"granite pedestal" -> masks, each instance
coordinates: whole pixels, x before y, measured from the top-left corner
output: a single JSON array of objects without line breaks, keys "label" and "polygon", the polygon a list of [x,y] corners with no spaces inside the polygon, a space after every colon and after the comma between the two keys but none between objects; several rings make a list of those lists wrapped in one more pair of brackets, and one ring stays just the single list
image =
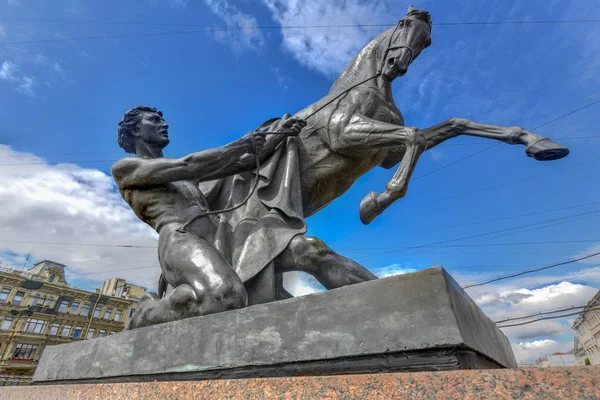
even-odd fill
[{"label": "granite pedestal", "polygon": [[223,313],[187,319],[119,333],[108,337],[45,348],[34,376],[34,384],[126,382],[262,377],[384,372],[499,368],[516,367],[516,362],[507,339],[451,277],[439,266],[414,273],[390,277],[320,293]]}]

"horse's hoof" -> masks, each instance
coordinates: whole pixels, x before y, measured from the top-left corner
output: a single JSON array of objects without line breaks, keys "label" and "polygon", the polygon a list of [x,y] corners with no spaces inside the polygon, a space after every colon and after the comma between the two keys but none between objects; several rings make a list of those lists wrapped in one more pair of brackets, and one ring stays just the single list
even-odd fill
[{"label": "horse's hoof", "polygon": [[367,225],[371,223],[376,217],[380,215],[383,211],[380,206],[377,199],[379,194],[373,191],[364,197],[360,204],[359,211],[360,219],[363,224]]},{"label": "horse's hoof", "polygon": [[526,149],[526,152],[528,156],[540,161],[547,161],[556,160],[564,157],[569,154],[569,149],[555,143],[547,138],[542,138],[528,145]]}]

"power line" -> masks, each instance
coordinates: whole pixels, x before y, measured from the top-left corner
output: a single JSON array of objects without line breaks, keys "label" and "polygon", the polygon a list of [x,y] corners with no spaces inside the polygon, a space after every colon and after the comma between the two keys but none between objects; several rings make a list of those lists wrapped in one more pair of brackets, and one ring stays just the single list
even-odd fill
[{"label": "power line", "polygon": [[[484,145],[489,144],[489,141],[483,142],[478,142],[456,143],[443,143],[435,147],[443,147],[467,146],[478,145]],[[593,136],[565,137],[548,137],[549,139],[554,140],[570,140],[593,139],[600,139],[600,135],[591,135]]]},{"label": "power line", "polygon": [[[110,154],[122,154],[122,152],[99,152],[93,153],[70,153],[40,154],[42,155],[34,154],[30,154],[0,157],[1,158],[41,157],[73,155]],[[102,160],[75,160],[53,161],[54,163],[59,164],[82,163],[109,162],[115,162],[119,159],[104,159]],[[46,164],[50,165],[49,163],[44,161],[45,162],[19,163],[0,164],[0,167],[4,166],[35,165],[42,165]],[[476,145],[484,145],[490,142],[474,142],[472,143],[443,144],[444,147]],[[600,135],[596,136],[574,137],[570,138],[566,137],[558,138],[549,138],[555,140],[590,139],[600,138]],[[437,171],[437,170],[429,172],[426,174],[413,179],[414,181]],[[458,161],[442,167],[445,168],[460,161]],[[476,153],[470,156],[472,156],[480,153]]]},{"label": "power line", "polygon": [[156,246],[139,245],[107,244],[79,243],[57,242],[52,242],[30,241],[4,240],[0,240],[0,243],[19,243],[34,244],[57,245],[84,246],[101,247],[109,247],[132,248],[156,248]]},{"label": "power line", "polygon": [[567,311],[576,309],[587,308],[587,304],[582,306],[573,306],[565,308],[557,309],[553,310],[549,310],[541,312],[541,311],[536,313],[523,316],[506,318],[502,320],[494,321],[494,323],[498,324],[510,321],[520,320],[522,319],[526,319],[539,316],[542,315],[555,314],[555,313]]},{"label": "power line", "polygon": [[[28,241],[6,240],[0,239],[0,243],[40,244],[57,245],[85,246],[98,247],[112,247],[135,248],[156,248],[156,246],[125,244],[112,244],[90,243],[57,242]],[[553,212],[573,209],[592,205],[600,203],[600,201],[596,201],[572,206],[564,207],[529,213],[480,221],[470,223],[454,225],[438,228],[432,228],[431,230],[437,230],[457,227],[483,223],[493,222],[498,221],[523,217],[536,215]],[[103,261],[107,259],[99,259],[97,260],[85,260],[71,261],[71,263],[80,262]],[[429,230],[423,230],[419,231],[400,232],[404,234],[409,233],[426,232]],[[350,249],[344,248],[338,248],[338,250],[349,250],[356,249],[356,247]],[[575,216],[582,215],[588,215],[588,213],[581,214],[575,214]],[[565,218],[570,218],[574,216],[562,217]],[[548,222],[546,221],[542,221],[541,223]],[[549,221],[556,221],[553,219]],[[593,211],[594,213],[598,211]]]},{"label": "power line", "polygon": [[545,86],[525,94],[519,97],[513,99],[508,102],[498,106],[492,108],[482,112],[483,114],[487,114],[500,108],[502,108],[513,104],[520,100],[532,95],[539,93],[551,87],[556,86],[562,83],[584,74],[600,67],[600,63],[582,71],[574,74],[562,79],[549,84]]},{"label": "power line", "polygon": [[[56,164],[62,164],[62,163],[66,164],[79,163],[85,163],[106,162],[115,162],[119,160],[117,159],[113,159],[109,160],[80,160],[70,161],[58,163]],[[38,165],[45,165],[49,163],[47,162],[33,162],[31,163],[16,163],[4,164],[0,164],[0,167],[5,166],[18,166],[23,165],[21,166]]]},{"label": "power line", "polygon": [[[306,29],[339,28],[376,27],[393,27],[397,24],[353,24],[331,25],[294,25],[232,26],[228,27],[222,26],[198,25],[190,24],[157,24],[137,22],[84,21],[66,20],[29,20],[29,22],[73,22],[107,24],[138,25],[145,25],[191,27],[201,27],[205,29],[198,30],[171,32],[144,33],[113,35],[63,38],[30,40],[7,42],[0,42],[0,45],[8,45],[70,41],[121,38],[180,35],[187,34],[226,31],[262,30],[279,29]],[[547,21],[509,21],[465,22],[447,22],[435,23],[435,26],[502,25],[541,24],[580,23],[599,23],[600,20],[549,20]],[[6,21],[17,21],[20,19],[0,19]],[[27,21],[23,19],[20,21]]]},{"label": "power line", "polygon": [[545,320],[558,319],[559,319],[575,315],[579,315],[585,312],[589,311],[600,310],[600,306],[596,308],[592,308],[582,311],[566,314],[559,315],[557,316],[545,317],[543,316],[537,319],[513,324],[507,324],[500,326],[497,327],[499,328],[504,328],[524,325],[533,323]]},{"label": "power line", "polygon": [[[456,164],[487,151],[498,146],[503,143],[499,142],[500,143],[495,144],[484,149],[466,156],[462,158],[445,165],[434,170],[412,179],[414,180],[422,178],[430,175],[434,173]],[[543,127],[551,124],[557,121],[572,115],[596,104],[600,103],[600,99],[596,101],[591,103],[546,122],[529,130],[534,131]]]},{"label": "power line", "polygon": [[600,252],[596,252],[588,255],[564,262],[560,262],[552,265],[530,270],[523,271],[519,273],[505,276],[478,283],[467,285],[462,288],[464,289],[480,286],[499,281],[520,276],[531,273],[537,272],[548,269],[577,262],[583,260],[588,259],[600,255]]},{"label": "power line", "polygon": [[96,274],[112,272],[121,272],[126,271],[143,269],[156,268],[160,268],[160,266],[154,265],[150,266],[146,266],[120,269],[107,270],[90,272],[82,273],[69,273],[69,277],[76,276],[83,276]]},{"label": "power line", "polygon": [[[592,240],[574,240],[552,241],[530,242],[520,242],[498,243],[487,243],[465,244],[441,245],[433,245],[427,247],[438,248],[472,247],[504,246],[527,245],[536,245],[559,244],[584,243],[600,243],[600,239],[596,239]],[[355,248],[339,249],[342,250],[380,250],[393,249],[396,247],[353,247]]]},{"label": "power line", "polygon": [[449,196],[444,198],[431,201],[419,204],[420,205],[427,205],[440,203],[448,200],[463,196],[481,192],[494,189],[501,187],[523,182],[529,180],[537,178],[544,177],[548,175],[554,175],[558,173],[561,173],[567,170],[580,167],[586,165],[599,162],[600,159],[596,159],[567,167],[553,171],[536,175],[503,183],[491,186],[480,188],[457,194]]},{"label": "power line", "polygon": [[[152,22],[91,20],[55,19],[36,19],[14,18],[0,18],[0,21],[11,22],[32,22],[55,23],[76,23],[95,24],[118,25],[152,26],[179,27],[199,27],[206,28],[217,27],[213,25],[190,24],[178,23]],[[503,21],[465,21],[434,22],[435,26],[485,25],[544,24],[600,23],[600,19],[586,19],[574,20],[525,20],[517,21],[513,20]],[[293,25],[257,26],[231,27],[239,29],[275,29],[279,28],[284,29],[309,28],[352,27],[394,27],[398,23],[391,23],[387,24],[354,24],[332,25]]]},{"label": "power line", "polygon": [[[1,158],[13,158],[36,157],[70,156],[89,155],[121,154],[123,154],[123,151],[115,151],[113,152],[89,152],[67,153],[57,153],[27,154],[23,154],[0,157]],[[571,137],[567,136],[561,137],[548,137],[553,140],[570,140],[593,139],[599,139],[600,135],[593,135],[591,136],[587,136]],[[454,143],[443,143],[436,147],[444,146],[443,147],[465,146],[472,145],[482,145],[489,144],[489,141],[482,142]],[[561,133],[570,132],[596,132],[600,130],[581,130],[577,131],[564,131]]]},{"label": "power line", "polygon": [[458,241],[482,237],[498,233],[507,232],[516,230],[528,227],[552,222],[571,219],[576,217],[600,213],[600,209],[592,211],[549,220],[536,222],[498,230],[472,235],[425,244],[405,247],[383,252],[356,257],[356,259],[399,252],[402,251],[427,247]]}]

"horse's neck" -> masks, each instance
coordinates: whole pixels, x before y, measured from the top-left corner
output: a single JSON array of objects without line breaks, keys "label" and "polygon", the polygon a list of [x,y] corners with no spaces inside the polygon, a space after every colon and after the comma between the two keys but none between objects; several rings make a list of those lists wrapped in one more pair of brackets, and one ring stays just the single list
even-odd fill
[{"label": "horse's neck", "polygon": [[369,80],[370,78],[374,78],[379,71],[381,60],[384,51],[380,47],[382,42],[376,39],[364,48],[346,67],[338,77],[329,91],[328,95],[336,95],[355,86],[361,82],[368,81],[362,84],[361,87],[372,87],[377,89],[386,97],[392,98],[390,82],[384,82],[382,76]]}]

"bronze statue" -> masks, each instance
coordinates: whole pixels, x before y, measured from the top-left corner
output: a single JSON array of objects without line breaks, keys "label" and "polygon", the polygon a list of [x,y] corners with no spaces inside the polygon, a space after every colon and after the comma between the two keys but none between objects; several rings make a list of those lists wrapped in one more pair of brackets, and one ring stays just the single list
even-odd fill
[{"label": "bronze statue", "polygon": [[[169,144],[168,127],[161,112],[151,107],[141,106],[128,111],[119,124],[119,144],[126,152],[133,153],[137,157],[128,157],[116,162],[111,171],[121,194],[139,218],[159,232],[158,250],[162,273],[160,291],[164,293],[166,282],[174,288],[163,300],[153,293],[147,294],[131,322],[130,329],[158,323],[245,307],[249,301],[244,284],[234,271],[228,260],[215,247],[219,224],[216,216],[196,217],[207,211],[207,202],[198,185],[204,181],[218,179],[248,170],[254,166],[255,152],[265,150],[265,131],[264,127],[220,148],[206,150],[178,159],[163,158],[162,150]],[[296,136],[305,125],[304,121],[286,116],[283,120],[272,120],[265,125],[273,129],[272,133],[285,133]],[[303,252],[302,243],[311,240],[303,237],[291,242],[279,258],[297,259],[296,255]],[[367,270],[360,271],[366,280],[375,278]]]},{"label": "bronze statue", "polygon": [[[186,182],[188,199],[204,197],[207,210],[226,210],[241,205],[233,211],[220,213],[213,220],[214,232],[200,231],[195,235],[211,243],[211,252],[216,251],[213,259],[226,260],[231,269],[224,274],[223,291],[207,295],[205,286],[185,291],[185,300],[201,303],[203,295],[212,306],[198,305],[194,313],[177,311],[182,307],[177,293],[183,284],[177,273],[169,273],[164,257],[160,259],[166,280],[174,289],[163,299],[151,298],[146,303],[170,301],[174,309],[157,317],[142,304],[138,326],[244,306],[241,282],[245,287],[249,304],[268,302],[290,296],[281,287],[281,273],[296,270],[310,272],[328,289],[376,278],[356,263],[335,253],[318,239],[305,237],[306,227],[304,219],[317,212],[342,195],[358,178],[377,166],[391,168],[401,163],[382,194],[371,192],[360,203],[359,214],[362,222],[368,224],[394,202],[405,195],[412,173],[421,154],[448,139],[461,135],[468,135],[494,139],[505,143],[526,145],[526,154],[538,160],[554,160],[568,155],[567,149],[545,138],[516,127],[504,127],[477,123],[466,119],[454,118],[424,130],[404,126],[404,120],[392,97],[391,84],[393,80],[404,75],[410,65],[431,42],[432,24],[429,13],[411,8],[397,25],[375,38],[344,69],[326,96],[293,116],[268,121],[255,132],[273,132],[285,126],[301,130],[299,135],[268,135],[259,153],[258,186],[254,187],[254,173],[249,162],[244,166],[218,167],[218,172],[210,172],[203,167],[183,180],[199,182],[200,192]],[[119,185],[124,197],[141,218],[158,206],[159,200],[148,199],[141,212]],[[174,239],[159,244],[159,253],[188,251],[177,248],[186,245]],[[124,168],[115,166],[113,173],[118,182],[133,173]],[[207,272],[217,268],[206,261]],[[167,200],[162,187],[157,193]],[[235,301],[224,295],[234,293]],[[226,147],[213,152],[224,152]],[[183,223],[180,218],[175,225]]]}]

